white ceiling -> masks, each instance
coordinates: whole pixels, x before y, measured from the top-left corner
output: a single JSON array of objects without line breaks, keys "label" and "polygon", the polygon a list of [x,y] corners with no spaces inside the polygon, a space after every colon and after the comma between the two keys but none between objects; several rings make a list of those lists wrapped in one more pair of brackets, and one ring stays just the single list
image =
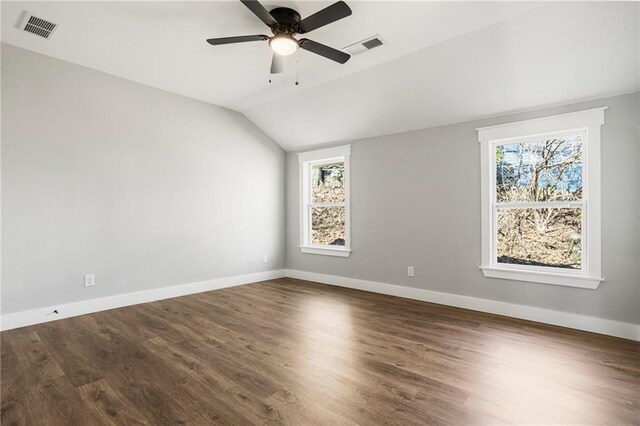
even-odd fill
[{"label": "white ceiling", "polygon": [[[353,58],[343,66],[302,50],[298,56],[300,86],[295,86],[295,61],[290,58],[287,72],[268,84],[270,49],[262,42],[213,47],[205,43],[205,38],[249,34],[268,34],[268,29],[238,1],[211,2],[2,2],[2,41],[37,52],[102,71],[165,90],[241,111],[286,149],[410,130],[524,109],[640,89],[638,61],[639,54],[638,3],[594,3],[442,2],[348,1],[354,15],[305,36],[338,48],[379,33],[389,44]],[[50,41],[17,30],[16,25],[25,10],[61,25]],[[289,6],[308,16],[333,1],[264,1],[265,7]]]},{"label": "white ceiling", "polygon": [[406,131],[465,121],[550,105],[562,104],[640,90],[638,3],[565,3],[550,5],[461,37],[456,38],[403,57],[309,89],[270,104],[243,112],[246,116],[288,150],[334,141],[341,141]]}]

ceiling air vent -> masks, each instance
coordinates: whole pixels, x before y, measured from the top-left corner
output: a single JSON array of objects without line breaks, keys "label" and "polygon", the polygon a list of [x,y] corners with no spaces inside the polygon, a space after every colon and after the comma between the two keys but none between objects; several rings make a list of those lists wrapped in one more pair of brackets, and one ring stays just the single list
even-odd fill
[{"label": "ceiling air vent", "polygon": [[26,12],[25,16],[21,23],[20,28],[21,29],[41,37],[47,39],[51,38],[52,34],[56,29],[58,25],[44,19],[35,16],[27,12]]},{"label": "ceiling air vent", "polygon": [[376,35],[371,37],[348,46],[342,49],[352,55],[357,55],[368,51],[383,45],[387,43],[378,35]]}]

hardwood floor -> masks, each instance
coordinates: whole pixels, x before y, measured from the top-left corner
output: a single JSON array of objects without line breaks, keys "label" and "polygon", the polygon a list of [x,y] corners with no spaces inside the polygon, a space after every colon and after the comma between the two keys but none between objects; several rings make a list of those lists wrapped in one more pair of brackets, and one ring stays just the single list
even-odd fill
[{"label": "hardwood floor", "polygon": [[92,314],[1,333],[1,425],[212,424],[374,425],[379,424],[427,425],[444,424],[640,424],[640,343],[454,308],[289,279],[281,279]]}]

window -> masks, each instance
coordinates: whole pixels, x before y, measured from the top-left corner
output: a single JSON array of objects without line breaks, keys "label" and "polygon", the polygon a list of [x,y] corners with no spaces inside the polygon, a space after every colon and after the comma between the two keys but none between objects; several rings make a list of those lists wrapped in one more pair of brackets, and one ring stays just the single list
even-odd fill
[{"label": "window", "polygon": [[482,270],[486,277],[509,279],[586,288],[597,288],[601,280],[600,217],[600,127],[604,122],[604,108],[478,129],[482,155]]},{"label": "window", "polygon": [[303,253],[320,254],[346,257],[350,255],[350,240],[349,171],[350,145],[302,153],[298,154],[300,169],[301,206],[300,211],[300,248]]}]

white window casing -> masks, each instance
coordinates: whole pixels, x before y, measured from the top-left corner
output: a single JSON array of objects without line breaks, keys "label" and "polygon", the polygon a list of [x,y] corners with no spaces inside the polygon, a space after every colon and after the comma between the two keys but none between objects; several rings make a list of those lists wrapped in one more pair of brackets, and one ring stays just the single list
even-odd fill
[{"label": "white window casing", "polygon": [[[478,128],[478,139],[481,145],[481,209],[482,231],[482,262],[480,267],[485,277],[506,279],[592,289],[596,289],[603,280],[601,268],[601,127],[604,123],[605,107],[594,109],[488,127]],[[522,142],[538,138],[569,134],[582,136],[582,182],[583,188],[582,201],[556,201],[544,203],[503,203],[497,206],[495,200],[496,183],[495,178],[495,151],[497,146],[505,144]],[[578,270],[498,263],[496,252],[496,216],[497,208],[534,207],[538,208],[553,207],[580,207],[582,211],[582,268]]]},{"label": "white window casing", "polygon": [[[350,209],[350,164],[351,144],[342,146],[298,153],[299,171],[300,208],[299,212],[300,224],[300,249],[302,253],[344,257],[348,257],[351,252]],[[329,163],[339,161],[344,162],[344,177],[345,203],[311,203],[311,168],[315,165]],[[311,213],[312,207],[321,207],[325,206],[345,207],[345,246],[317,245],[311,243]]]}]

